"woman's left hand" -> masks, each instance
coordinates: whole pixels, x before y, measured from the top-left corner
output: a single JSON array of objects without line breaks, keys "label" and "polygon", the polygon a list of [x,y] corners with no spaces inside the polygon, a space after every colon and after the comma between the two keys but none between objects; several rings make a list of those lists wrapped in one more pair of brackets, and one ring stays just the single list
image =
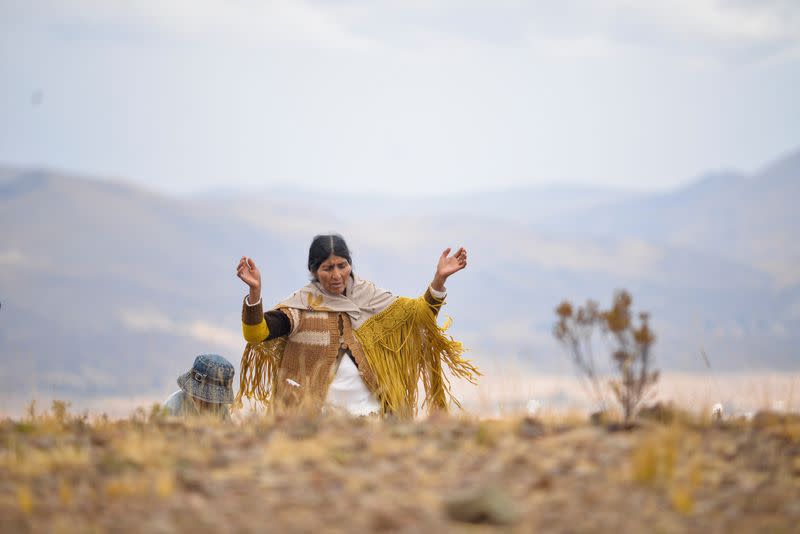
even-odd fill
[{"label": "woman's left hand", "polygon": [[439,259],[434,280],[432,284],[433,288],[439,291],[443,290],[446,279],[451,275],[463,269],[467,266],[467,251],[462,246],[454,255],[450,256],[451,248],[445,249]]}]

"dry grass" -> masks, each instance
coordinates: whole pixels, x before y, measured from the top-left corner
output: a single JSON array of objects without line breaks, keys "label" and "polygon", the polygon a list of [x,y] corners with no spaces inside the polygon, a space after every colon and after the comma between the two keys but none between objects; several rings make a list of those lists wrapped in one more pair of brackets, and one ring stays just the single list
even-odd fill
[{"label": "dry grass", "polygon": [[0,530],[11,532],[193,531],[285,532],[418,531],[493,530],[498,524],[511,531],[673,531],[792,532],[800,522],[800,416],[783,413],[762,414],[752,420],[713,424],[689,413],[674,414],[667,425],[643,420],[638,428],[621,432],[589,424],[577,414],[544,413],[540,420],[513,416],[491,419],[440,417],[414,422],[343,418],[281,418],[256,415],[230,425],[211,420],[176,421],[142,409],[122,420],[69,415],[63,405],[48,412],[0,422]]},{"label": "dry grass", "polygon": [[[477,386],[458,380],[453,382],[454,392],[469,413],[484,417],[523,416],[528,399],[537,399],[541,404],[543,412],[551,412],[561,416],[569,411],[582,417],[597,407],[593,405],[569,367],[565,365],[564,374],[533,373],[526,367],[489,363],[480,367],[484,373]],[[709,413],[714,404],[723,402],[729,415],[752,413],[762,409],[773,409],[800,412],[800,372],[752,372],[732,374],[704,374],[665,372],[656,386],[654,400],[669,401],[680,407],[700,413]],[[164,400],[173,391],[169,389],[159,394],[146,396],[81,399],[72,399],[75,410],[109,414],[112,418],[126,417],[137,407]],[[27,412],[25,399],[7,398],[0,391],[0,417],[20,418]],[[53,399],[42,398],[45,403]]]}]

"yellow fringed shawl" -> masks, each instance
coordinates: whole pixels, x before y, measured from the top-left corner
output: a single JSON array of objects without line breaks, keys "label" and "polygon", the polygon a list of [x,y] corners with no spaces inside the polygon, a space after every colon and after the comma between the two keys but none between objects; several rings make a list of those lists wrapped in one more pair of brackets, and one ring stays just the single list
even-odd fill
[{"label": "yellow fringed shawl", "polygon": [[[464,350],[462,344],[445,334],[445,329],[438,325],[430,304],[422,297],[412,299],[400,297],[380,312],[366,320],[354,333],[361,345],[366,359],[378,382],[377,396],[381,403],[384,415],[390,413],[403,418],[410,418],[417,414],[419,380],[423,384],[425,395],[422,406],[430,410],[446,410],[451,402],[460,407],[450,390],[450,382],[444,371],[445,365],[454,376],[465,379],[474,384],[480,373],[472,363],[462,357]],[[240,387],[237,399],[246,398],[268,404],[271,399],[272,385],[277,384],[277,375],[286,342],[286,337],[246,346],[241,362]]]}]

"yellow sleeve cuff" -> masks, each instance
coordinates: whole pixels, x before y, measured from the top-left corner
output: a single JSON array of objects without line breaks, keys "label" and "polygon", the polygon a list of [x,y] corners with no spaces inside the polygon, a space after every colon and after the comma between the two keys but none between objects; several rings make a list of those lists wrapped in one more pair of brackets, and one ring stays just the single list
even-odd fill
[{"label": "yellow sleeve cuff", "polygon": [[261,324],[253,325],[242,323],[243,336],[247,342],[253,344],[260,343],[268,337],[269,331],[266,321],[262,318]]}]

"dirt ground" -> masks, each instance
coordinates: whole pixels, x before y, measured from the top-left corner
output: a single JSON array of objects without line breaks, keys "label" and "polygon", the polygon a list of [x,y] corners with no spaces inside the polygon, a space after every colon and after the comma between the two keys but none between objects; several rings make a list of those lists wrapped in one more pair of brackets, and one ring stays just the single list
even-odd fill
[{"label": "dirt ground", "polygon": [[543,420],[519,417],[485,420],[460,417],[437,417],[413,423],[362,418],[298,418],[252,417],[237,423],[174,420],[142,410],[130,418],[118,420],[72,416],[56,405],[47,414],[0,421],[0,531],[5,532],[476,532],[800,532],[800,415],[764,411],[751,420],[712,423],[669,412],[656,412],[632,429],[562,417]]}]

